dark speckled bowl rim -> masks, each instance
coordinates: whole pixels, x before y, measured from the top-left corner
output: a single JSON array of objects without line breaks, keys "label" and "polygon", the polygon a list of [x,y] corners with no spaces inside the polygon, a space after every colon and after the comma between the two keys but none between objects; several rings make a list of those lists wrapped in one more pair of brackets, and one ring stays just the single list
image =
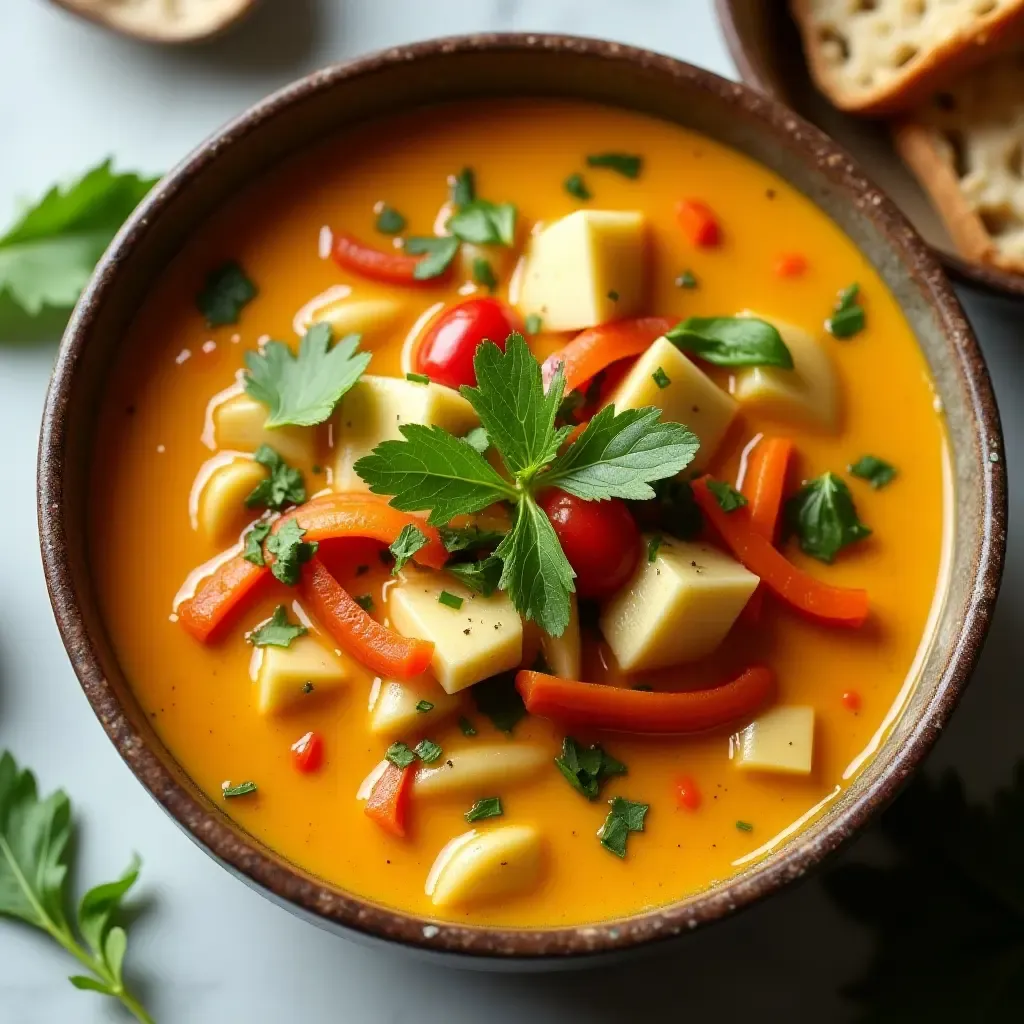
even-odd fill
[{"label": "dark speckled bowl rim", "polygon": [[[672,937],[724,917],[798,879],[846,841],[895,795],[912,769],[924,758],[956,703],[975,665],[998,591],[1005,545],[1006,493],[999,418],[984,360],[949,284],[933,256],[892,203],[864,178],[852,161],[821,132],[763,94],[684,63],[648,51],[599,40],[536,34],[489,34],[434,40],[373,54],[311,74],[253,107],[204,143],[159,184],[128,221],[101,260],[70,321],[59,352],[45,406],[39,452],[38,516],[45,576],[61,635],[87,698],[125,760],[146,788],[199,844],[231,870],[294,911],[322,925],[426,950],[501,960],[549,961],[632,948]],[[124,263],[179,190],[208,167],[220,151],[306,98],[340,80],[370,74],[388,66],[449,53],[510,51],[580,54],[615,65],[635,65],[716,97],[799,151],[885,231],[938,314],[947,340],[956,344],[970,400],[979,460],[987,464],[977,501],[978,559],[967,617],[949,643],[949,654],[935,694],[908,729],[907,739],[887,769],[831,820],[816,838],[788,844],[770,866],[679,902],[612,921],[584,926],[537,929],[466,927],[388,909],[341,891],[276,858],[257,841],[230,827],[172,774],[134,726],[108,682],[82,614],[68,557],[69,543],[63,516],[62,452],[67,438],[69,398],[89,329]]]}]

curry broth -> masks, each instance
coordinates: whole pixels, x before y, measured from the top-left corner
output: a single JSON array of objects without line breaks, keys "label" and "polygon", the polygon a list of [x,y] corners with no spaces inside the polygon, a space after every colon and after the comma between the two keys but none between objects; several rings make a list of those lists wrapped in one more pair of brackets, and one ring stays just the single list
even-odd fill
[{"label": "curry broth", "polygon": [[[847,769],[872,742],[908,678],[937,591],[943,545],[945,438],[926,365],[907,324],[875,271],[837,227],[801,195],[752,161],[693,133],[637,114],[582,104],[533,100],[443,108],[361,128],[285,164],[225,206],[168,267],[139,313],[105,401],[92,495],[91,558],[105,621],[126,676],[160,736],[198,785],[218,803],[223,781],[256,780],[259,792],[224,808],[255,836],[311,872],[358,894],[409,911],[436,915],[423,886],[434,858],[448,840],[466,830],[464,797],[411,807],[412,836],[404,842],[382,833],[367,820],[355,792],[388,743],[366,731],[371,674],[357,667],[357,681],[334,703],[313,702],[287,717],[263,718],[255,712],[246,632],[295,594],[273,582],[213,646],[196,642],[172,620],[172,600],[191,570],[218,553],[190,521],[190,494],[197,471],[211,453],[202,440],[209,401],[231,383],[261,335],[295,341],[295,312],[317,294],[346,283],[357,296],[400,295],[407,310],[389,342],[375,347],[371,372],[399,375],[401,342],[421,314],[438,302],[456,300],[460,281],[402,291],[349,277],[320,253],[322,229],[334,225],[385,247],[374,228],[374,204],[383,199],[406,213],[411,234],[431,234],[449,175],[471,164],[481,195],[517,203],[525,223],[554,219],[578,207],[561,185],[590,152],[614,149],[644,154],[644,173],[638,182],[599,169],[585,171],[595,206],[645,211],[655,248],[649,312],[670,316],[732,314],[745,307],[801,325],[819,337],[838,288],[859,281],[868,327],[847,343],[826,338],[842,379],[843,429],[833,437],[743,413],[711,471],[735,480],[743,447],[761,431],[795,438],[801,478],[844,468],[864,452],[879,454],[899,468],[899,480],[883,492],[852,480],[859,514],[875,533],[827,568],[787,547],[787,554],[828,582],[869,589],[873,618],[857,633],[811,625],[769,600],[757,631],[739,628],[709,664],[657,672],[662,682],[683,689],[762,659],[779,675],[779,703],[812,704],[816,711],[815,767],[809,779],[742,773],[730,765],[728,735],[654,739],[576,731],[578,740],[600,741],[630,769],[590,805],[553,769],[535,782],[502,792],[506,822],[537,824],[549,842],[543,881],[534,891],[508,901],[438,916],[475,923],[526,926],[567,925],[623,915],[678,898],[734,874],[738,865],[848,784]],[[194,303],[207,271],[227,258],[238,259],[261,290],[236,326],[208,330]],[[609,855],[593,837],[614,794],[650,803],[646,833],[632,837],[625,862]],[[700,197],[721,213],[726,239],[717,250],[694,250],[675,225],[674,204],[682,196]],[[369,551],[372,570],[355,584],[351,573],[368,556],[334,541],[331,555],[342,585],[380,600],[387,572]],[[289,746],[311,728],[325,736],[325,764],[317,774],[301,775],[292,768]],[[446,751],[501,736],[466,698],[479,737],[464,739],[454,719],[428,730]],[[533,717],[518,725],[514,738],[535,740],[556,753],[565,730]],[[772,269],[778,254],[794,249],[810,260],[806,275],[781,282]],[[704,798],[697,812],[677,808],[673,784],[681,773],[694,778]],[[590,637],[584,678],[604,679],[605,651]],[[564,343],[566,336],[538,336],[533,347],[542,356]],[[329,482],[302,464],[311,495]],[[700,287],[681,290],[673,281],[689,267]],[[864,703],[855,714],[840,699],[855,689]]]}]

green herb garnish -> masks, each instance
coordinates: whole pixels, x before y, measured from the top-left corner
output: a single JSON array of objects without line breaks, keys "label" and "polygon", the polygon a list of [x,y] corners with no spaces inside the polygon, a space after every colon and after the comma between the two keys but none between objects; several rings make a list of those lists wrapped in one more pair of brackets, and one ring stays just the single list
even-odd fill
[{"label": "green herb garnish", "polygon": [[742,820],[737,820],[735,823],[736,828],[741,831],[746,832],[753,832],[753,826],[752,824]]},{"label": "green herb garnish", "polygon": [[615,302],[619,301],[620,296],[618,292],[614,289],[607,292],[607,297],[610,301]]},{"label": "green herb garnish", "polygon": [[405,376],[408,381],[419,384],[426,385],[430,383],[430,378],[428,375],[414,372],[408,372]]},{"label": "green herb garnish", "polygon": [[751,317],[690,317],[667,332],[665,336],[684,352],[691,352],[700,358],[715,365],[729,367],[756,366],[772,366],[788,369],[793,369],[792,357],[777,328],[765,321]]},{"label": "green herb garnish", "polygon": [[827,472],[821,476],[806,482],[797,494],[786,503],[786,520],[788,526],[798,539],[802,551],[830,565],[841,549],[870,536],[871,530],[859,521],[851,493],[846,483],[833,473]]},{"label": "green herb garnish", "polygon": [[574,738],[566,736],[563,742],[561,753],[554,760],[556,766],[572,787],[581,793],[589,800],[597,799],[601,785],[610,777],[627,774],[626,766],[606,752],[600,745],[582,746]]},{"label": "green herb garnish", "polygon": [[318,549],[318,542],[306,542],[302,540],[306,532],[294,519],[286,519],[276,532],[271,534],[266,541],[266,550],[276,558],[271,567],[271,572],[278,580],[290,586],[298,585],[301,565],[310,560]]},{"label": "green herb garnish", "polygon": [[649,563],[654,563],[656,560],[661,547],[664,543],[663,538],[659,535],[655,534],[650,539],[647,546],[647,558]]},{"label": "green herb garnish", "polygon": [[245,781],[237,785],[227,787],[222,789],[222,797],[226,799],[241,797],[251,794],[257,791],[257,784],[251,781]]},{"label": "green herb garnish", "polygon": [[368,613],[372,613],[375,606],[373,598],[370,594],[364,594],[362,595],[354,596],[353,600],[365,611]]},{"label": "green herb garnish", "polygon": [[400,769],[403,769],[415,762],[417,755],[403,742],[397,741],[389,746],[385,754],[385,759]]},{"label": "green herb garnish", "polygon": [[487,717],[498,730],[508,733],[512,733],[516,725],[527,713],[521,696],[515,686],[515,673],[507,673],[489,678],[471,687],[470,691],[479,712]]},{"label": "green herb garnish", "polygon": [[708,478],[707,486],[714,496],[720,508],[725,512],[732,512],[747,505],[749,500],[741,493],[726,482]]},{"label": "green herb garnish", "polygon": [[490,596],[498,589],[503,569],[503,564],[500,558],[492,555],[480,561],[460,562],[451,563],[446,566],[445,570],[471,589],[485,597]]},{"label": "green herb garnish", "polygon": [[642,171],[643,157],[636,155],[615,152],[599,153],[586,156],[586,162],[588,166],[598,168],[606,168],[614,171],[630,179],[637,179]]},{"label": "green herb garnish", "polygon": [[308,633],[307,628],[300,624],[294,624],[289,621],[286,606],[278,605],[272,614],[271,618],[255,629],[248,635],[249,642],[256,647],[274,646],[286,648],[297,638]]},{"label": "green herb garnish", "polygon": [[419,713],[427,713],[434,709],[435,705],[431,702],[422,698],[415,704],[415,710]]},{"label": "green herb garnish", "polygon": [[290,505],[298,505],[306,501],[306,490],[301,472],[287,464],[284,460],[273,448],[264,444],[258,448],[253,457],[255,461],[268,469],[269,477],[257,484],[244,501],[247,508],[262,506],[275,511],[280,511]]},{"label": "green herb garnish", "polygon": [[313,682],[308,680],[303,683],[301,688],[303,693],[307,695],[313,692],[315,688]]},{"label": "green herb garnish", "polygon": [[492,292],[497,288],[498,281],[490,261],[483,257],[475,257],[472,262],[472,278],[475,284],[486,288]]},{"label": "green herb garnish", "polygon": [[652,380],[655,382],[659,389],[665,389],[671,384],[671,380],[665,372],[663,368],[659,366],[652,375]]},{"label": "green herb garnish", "polygon": [[476,199],[463,205],[447,222],[446,226],[453,236],[460,241],[478,245],[498,245],[507,247],[514,244],[517,213],[517,207],[510,203],[496,204],[484,199]]},{"label": "green herb garnish", "polygon": [[442,754],[442,748],[437,744],[427,739],[423,739],[418,743],[414,749],[415,754],[425,763],[431,763],[439,759]]},{"label": "green herb garnish", "polygon": [[471,721],[464,716],[461,716],[458,721],[460,729],[464,736],[469,737],[477,736],[477,730]]},{"label": "green herb garnish", "polygon": [[451,593],[446,590],[442,590],[438,596],[438,603],[453,610],[460,610],[464,602],[463,598],[457,595]]},{"label": "green herb garnish", "polygon": [[692,487],[688,481],[673,478],[656,482],[654,488],[656,492],[655,505],[658,512],[658,521],[662,530],[681,540],[694,539],[703,529],[703,514],[693,495]]},{"label": "green herb garnish", "polygon": [[376,229],[383,234],[394,235],[400,233],[406,226],[406,218],[399,212],[385,203],[377,214],[376,223]]},{"label": "green herb garnish", "polygon": [[874,489],[881,489],[893,481],[897,475],[897,471],[894,466],[883,460],[871,455],[864,455],[848,467],[849,471],[853,476],[866,480]]},{"label": "green herb garnish", "polygon": [[677,287],[687,289],[694,289],[698,287],[699,282],[691,270],[686,270],[676,277],[674,282]]},{"label": "green herb garnish", "polygon": [[836,305],[831,317],[825,323],[826,328],[836,339],[846,339],[855,335],[864,329],[866,320],[864,309],[859,303],[859,285],[854,283],[841,291]]},{"label": "green herb garnish", "polygon": [[461,172],[453,178],[450,189],[450,201],[458,208],[462,208],[475,200],[475,179],[474,172],[469,168],[463,168]]},{"label": "green herb garnish", "polygon": [[422,255],[423,259],[418,261],[413,271],[414,278],[418,280],[426,280],[438,277],[445,273],[457,254],[460,243],[459,239],[452,236],[414,236],[406,239],[405,250],[409,255]]},{"label": "green herb garnish", "polygon": [[359,335],[347,335],[331,347],[332,329],[327,323],[315,323],[307,331],[295,356],[283,342],[271,340],[258,352],[246,352],[244,357],[247,369],[244,379],[245,392],[268,407],[269,413],[265,426],[270,428],[288,425],[311,426],[328,420],[340,399],[358,379],[370,362],[371,353],[358,351]]},{"label": "green herb garnish", "polygon": [[609,801],[611,809],[604,823],[597,833],[602,846],[610,852],[621,858],[625,858],[628,837],[631,832],[644,832],[646,814],[650,805],[637,802],[621,797],[616,797]]},{"label": "green herb garnish", "polygon": [[428,544],[428,538],[415,524],[408,524],[403,527],[398,536],[389,548],[395,560],[392,570],[393,575],[398,573],[416,553]]},{"label": "green herb garnish", "polygon": [[265,560],[263,552],[263,544],[271,531],[271,524],[267,522],[257,522],[246,534],[244,540],[243,559],[259,566],[265,565]]},{"label": "green herb garnish", "polygon": [[587,187],[581,174],[577,173],[573,173],[566,178],[563,184],[565,191],[574,197],[582,201],[586,201],[592,198],[592,194]]},{"label": "green herb garnish", "polygon": [[227,261],[208,274],[201,290],[196,297],[196,303],[199,310],[204,316],[209,327],[214,327],[238,323],[242,308],[255,298],[258,293],[257,287],[248,277],[239,263],[235,261]]},{"label": "green herb garnish", "polygon": [[476,526],[462,527],[456,528],[443,526],[438,529],[443,546],[450,553],[456,553],[464,551],[476,551],[493,548],[502,541],[506,534],[500,531],[484,530]]},{"label": "green herb garnish", "polygon": [[464,816],[466,821],[470,823],[494,817],[502,816],[503,810],[500,798],[496,797],[478,799]]},{"label": "green herb garnish", "polygon": [[538,314],[532,313],[525,317],[524,325],[527,334],[532,335],[539,334],[542,330],[542,319]]}]

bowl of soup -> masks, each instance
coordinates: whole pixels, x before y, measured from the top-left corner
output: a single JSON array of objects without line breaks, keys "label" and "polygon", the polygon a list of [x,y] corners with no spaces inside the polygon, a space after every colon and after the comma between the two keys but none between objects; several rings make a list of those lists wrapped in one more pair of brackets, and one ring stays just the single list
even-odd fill
[{"label": "bowl of soup", "polygon": [[76,310],[58,356],[41,438],[39,515],[46,575],[63,639],[94,711],[138,779],[200,845],[247,882],[321,926],[488,963],[566,961],[669,939],[728,914],[802,876],[866,823],[925,755],[968,680],[992,612],[1004,551],[1005,485],[998,414],[978,346],[936,261],[887,199],[817,130],[753,91],[665,57],[600,41],[501,35],[426,42],[326,69],[272,96],[204,144],[160,183],[112,244]]}]

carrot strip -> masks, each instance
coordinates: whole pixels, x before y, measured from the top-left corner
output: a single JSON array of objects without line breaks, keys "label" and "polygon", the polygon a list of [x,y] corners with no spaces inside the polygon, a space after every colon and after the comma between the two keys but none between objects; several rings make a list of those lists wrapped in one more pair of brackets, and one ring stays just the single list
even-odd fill
[{"label": "carrot strip", "polygon": [[778,277],[785,278],[792,278],[801,276],[808,270],[808,260],[802,253],[786,253],[779,256],[775,265],[775,272]]},{"label": "carrot strip", "polygon": [[432,660],[435,645],[431,642],[407,638],[376,621],[341,587],[319,559],[314,557],[303,568],[300,590],[312,613],[343,650],[377,674],[404,680],[410,679],[425,671]]},{"label": "carrot strip", "polygon": [[869,609],[868,593],[861,589],[835,587],[820,581],[789,562],[767,539],[754,529],[751,523],[749,506],[729,513],[724,512],[707,486],[705,477],[693,482],[692,488],[695,499],[705,515],[740,562],[759,577],[764,585],[782,601],[814,620],[825,624],[857,628],[866,622]]},{"label": "carrot strip", "polygon": [[529,713],[573,725],[635,733],[662,734],[690,733],[718,727],[751,714],[764,705],[774,692],[775,674],[765,666],[750,667],[733,681],[713,689],[684,692],[654,692],[569,680],[539,672],[523,670],[516,675],[516,686]]},{"label": "carrot strip", "polygon": [[678,223],[689,240],[696,246],[704,248],[717,246],[721,241],[721,229],[717,217],[707,204],[699,200],[685,199],[677,204],[677,215]]},{"label": "carrot strip", "polygon": [[374,281],[401,286],[430,286],[438,283],[445,275],[429,279],[416,279],[415,269],[421,258],[394,251],[388,252],[375,249],[352,236],[342,233],[335,233],[332,254],[335,261],[341,268]]},{"label": "carrot strip", "polygon": [[616,361],[642,354],[656,339],[664,334],[674,325],[675,321],[659,317],[647,317],[613,322],[584,330],[565,346],[547,358],[542,366],[544,384],[547,389],[560,363],[564,369],[566,394],[576,389]]},{"label": "carrot strip", "polygon": [[412,784],[415,772],[414,766],[410,765],[403,769],[389,761],[384,772],[374,785],[365,804],[364,813],[387,832],[399,838],[404,838],[406,834],[406,819]]}]

